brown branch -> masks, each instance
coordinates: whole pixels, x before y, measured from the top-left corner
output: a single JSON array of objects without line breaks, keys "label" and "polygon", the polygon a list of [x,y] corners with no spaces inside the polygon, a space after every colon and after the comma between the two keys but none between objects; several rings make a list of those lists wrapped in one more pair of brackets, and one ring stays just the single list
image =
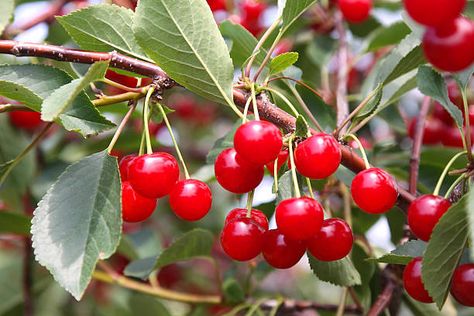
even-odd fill
[{"label": "brown branch", "polygon": [[416,119],[416,123],[414,136],[411,156],[410,161],[409,191],[411,194],[416,195],[419,170],[420,157],[421,151],[421,147],[423,142],[425,121],[429,110],[430,104],[430,98],[426,96],[423,100],[419,114]]},{"label": "brown branch", "polygon": [[337,108],[337,126],[340,127],[340,131],[344,134],[347,128],[344,126],[342,124],[349,114],[349,107],[347,99],[347,94],[348,72],[349,72],[348,65],[348,46],[346,36],[346,31],[344,27],[342,14],[338,9],[335,14],[336,28],[339,38],[339,48],[337,56],[337,65],[338,69],[337,74],[336,100]]},{"label": "brown branch", "polygon": [[[327,304],[319,304],[314,302],[308,301],[285,300],[278,308],[277,315],[294,315],[297,313],[302,312],[306,310],[312,310],[337,311],[339,305]],[[362,310],[354,305],[345,305],[345,315],[358,315],[362,314]],[[278,304],[279,304],[278,300],[270,300],[261,304],[260,308],[264,310],[271,310]]]},{"label": "brown branch", "polygon": [[397,288],[400,284],[399,280],[401,276],[403,270],[400,266],[388,264],[382,272],[382,282],[385,283],[382,291],[379,295],[374,303],[371,307],[366,316],[376,316],[382,314],[383,311],[390,306],[392,301],[397,295]]}]

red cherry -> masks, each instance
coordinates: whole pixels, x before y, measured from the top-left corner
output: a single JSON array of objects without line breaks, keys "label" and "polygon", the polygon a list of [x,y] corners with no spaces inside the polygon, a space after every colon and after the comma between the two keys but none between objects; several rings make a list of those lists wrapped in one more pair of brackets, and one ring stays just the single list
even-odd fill
[{"label": "red cherry", "polygon": [[432,303],[433,301],[423,284],[421,275],[422,259],[421,257],[417,257],[412,260],[405,268],[403,274],[403,282],[405,289],[410,296],[414,299],[421,302],[426,303]]},{"label": "red cherry", "polygon": [[406,10],[411,17],[412,18],[419,23],[428,26],[437,26],[453,20],[461,14],[466,4],[466,0],[404,0],[404,5]]},{"label": "red cherry", "polygon": [[226,10],[226,0],[207,0],[207,2],[209,6],[213,12],[215,11],[222,10]]},{"label": "red cherry", "polygon": [[455,20],[436,28],[427,28],[423,38],[422,45],[426,57],[431,64],[440,70],[454,72],[460,71],[471,65],[474,61],[474,22],[464,17],[460,17]]},{"label": "red cherry", "polygon": [[225,189],[233,193],[242,194],[250,191],[254,189],[259,185],[263,178],[264,170],[262,166],[257,166],[248,162],[237,154],[234,148],[228,148],[221,152],[217,158],[214,166],[216,178],[220,185]]},{"label": "red cherry", "polygon": [[[431,145],[439,143],[445,130],[444,124],[437,119],[429,119],[425,120],[423,136],[423,144]],[[410,121],[408,129],[409,138],[414,139],[416,128],[417,119],[415,118]]]},{"label": "red cherry", "polygon": [[220,238],[223,249],[228,256],[235,260],[242,261],[250,260],[258,256],[262,249],[264,229],[261,227],[250,218],[239,218],[230,222],[226,225],[224,227]]},{"label": "red cherry", "polygon": [[299,262],[306,250],[305,244],[303,242],[299,241],[290,240],[277,229],[273,229],[265,232],[263,236],[263,243],[262,254],[268,264],[275,268],[282,269],[287,269]]},{"label": "red cherry", "polygon": [[432,114],[433,118],[435,118],[439,120],[446,125],[450,126],[454,124],[454,121],[451,116],[443,107],[439,102],[435,101],[434,104],[434,106]]},{"label": "red cherry", "polygon": [[461,91],[460,91],[456,81],[452,80],[450,80],[447,84],[448,96],[452,103],[456,105],[461,111],[463,111],[463,107],[464,105]]},{"label": "red cherry", "polygon": [[122,181],[124,181],[128,180],[128,176],[129,170],[130,165],[137,156],[134,154],[130,154],[132,155],[127,155],[122,158],[119,164],[119,169]]},{"label": "red cherry", "polygon": [[451,147],[462,148],[463,148],[463,141],[462,136],[460,131],[457,127],[453,126],[451,127],[445,128],[444,132],[441,139],[443,145]]},{"label": "red cherry", "polygon": [[252,21],[258,21],[267,7],[266,3],[262,1],[252,0],[244,0],[240,2],[240,6],[243,20]]},{"label": "red cherry", "polygon": [[381,214],[391,209],[395,205],[398,195],[395,181],[392,176],[383,170],[378,168],[369,168],[358,173],[354,178],[351,185],[351,191],[354,202],[365,212],[373,214]]},{"label": "red cherry", "polygon": [[[265,230],[268,230],[269,225],[268,220],[265,214],[261,211],[256,209],[252,209],[251,212],[251,219]],[[247,217],[247,209],[243,208],[235,208],[228,213],[226,217],[224,226],[228,224],[230,222],[236,219],[245,218]]]},{"label": "red cherry", "polygon": [[274,167],[275,161],[277,164],[277,170],[278,172],[287,160],[289,155],[289,154],[288,150],[281,150],[277,157],[278,158],[271,162],[270,162],[265,165],[267,169],[271,175],[274,175]]},{"label": "red cherry", "polygon": [[474,307],[474,263],[470,263],[461,265],[455,270],[453,275],[451,287],[451,293],[458,302],[463,305],[467,306]]},{"label": "red cherry", "polygon": [[16,110],[17,111],[8,112],[9,114],[10,121],[15,127],[26,130],[32,131],[38,128],[42,124],[41,115],[39,112],[30,111],[26,111]]},{"label": "red cherry", "polygon": [[352,23],[359,23],[365,21],[369,17],[372,6],[372,0],[339,0],[338,5],[345,20]]},{"label": "red cherry", "polygon": [[449,201],[440,196],[432,195],[423,195],[412,201],[408,210],[408,223],[415,236],[424,241],[428,241],[435,226],[444,213],[448,210],[451,205]]},{"label": "red cherry", "polygon": [[212,195],[208,185],[201,181],[192,179],[188,179],[177,182],[173,189],[171,190],[169,200],[170,206],[173,212],[181,219],[189,221],[196,221],[204,217],[210,210],[212,202]]},{"label": "red cherry", "polygon": [[156,153],[148,154],[137,157],[130,163],[128,175],[131,184],[135,191],[148,198],[159,198],[165,196],[170,192],[177,181],[179,176],[179,168],[176,159],[170,154],[162,152],[158,152]]},{"label": "red cherry", "polygon": [[234,147],[237,153],[244,159],[252,163],[259,165],[263,165],[276,159],[281,150],[282,144],[282,138],[280,130],[273,124],[265,121],[250,121],[240,126],[237,130],[234,136]]},{"label": "red cherry", "polygon": [[156,207],[156,200],[144,197],[136,192],[127,180],[122,183],[122,217],[124,221],[129,222],[140,222],[145,220],[151,216],[154,211]]},{"label": "red cherry", "polygon": [[321,228],[324,216],[322,206],[315,200],[308,197],[302,197],[300,198],[292,198],[281,201],[277,207],[275,213],[277,226],[284,235],[293,240],[306,240],[314,236]]},{"label": "red cherry", "polygon": [[316,259],[323,261],[333,261],[341,259],[349,254],[352,248],[353,242],[353,235],[350,226],[343,220],[335,218],[331,218],[323,221],[322,228],[315,236],[308,240],[307,245],[309,251]]},{"label": "red cherry", "polygon": [[296,170],[304,176],[314,179],[322,179],[328,177],[336,171],[340,164],[342,156],[338,143],[335,138],[330,135],[321,133],[312,136],[300,143],[295,150],[295,160]]}]

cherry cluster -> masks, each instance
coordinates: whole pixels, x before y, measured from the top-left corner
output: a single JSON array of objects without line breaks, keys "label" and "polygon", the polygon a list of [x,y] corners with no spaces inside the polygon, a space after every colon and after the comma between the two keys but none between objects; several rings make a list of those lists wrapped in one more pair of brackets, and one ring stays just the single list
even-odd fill
[{"label": "cherry cluster", "polygon": [[429,62],[441,70],[453,72],[460,71],[471,65],[474,61],[474,21],[460,15],[466,6],[466,0],[440,0],[436,1],[426,0],[404,0],[404,5],[409,15],[417,22],[425,26],[426,30],[424,34],[422,44],[425,55]]},{"label": "cherry cluster", "polygon": [[180,175],[178,163],[172,155],[164,152],[155,152],[155,153],[140,155],[142,156],[129,155],[122,158],[119,165],[120,173],[122,181],[122,216],[124,221],[129,222],[138,222],[143,221],[150,217],[156,208],[157,199],[169,195],[170,208],[179,218],[189,221],[196,221],[202,218],[209,212],[212,202],[212,195],[210,189],[204,182],[193,179],[178,180]]}]

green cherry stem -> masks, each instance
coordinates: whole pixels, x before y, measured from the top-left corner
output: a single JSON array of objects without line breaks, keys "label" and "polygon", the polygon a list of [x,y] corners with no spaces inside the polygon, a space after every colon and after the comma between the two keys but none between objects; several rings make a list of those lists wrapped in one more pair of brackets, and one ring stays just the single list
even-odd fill
[{"label": "green cherry stem", "polygon": [[308,177],[304,177],[306,178],[306,182],[310,196],[313,200],[314,199],[314,195],[312,186],[311,181]]},{"label": "green cherry stem", "polygon": [[361,153],[363,160],[365,164],[366,169],[368,169],[370,168],[370,164],[367,157],[366,153],[359,139],[353,134],[349,133],[344,136],[344,138],[350,138],[354,140],[357,144]]},{"label": "green cherry stem", "polygon": [[245,105],[244,110],[242,121],[242,124],[245,124],[247,121],[248,110],[251,102],[252,102],[252,98],[248,98]]},{"label": "green cherry stem", "polygon": [[251,214],[253,203],[254,196],[255,190],[253,190],[249,192],[247,196],[247,200],[246,207],[247,211],[246,216],[247,218],[251,218]]},{"label": "green cherry stem", "polygon": [[273,166],[273,170],[274,182],[275,193],[278,193],[278,161],[278,157],[274,162]]},{"label": "green cherry stem", "polygon": [[257,104],[256,95],[255,86],[253,83],[251,86],[251,95],[253,107],[254,117],[255,115],[255,120],[259,121],[260,119]]},{"label": "green cherry stem", "polygon": [[145,136],[147,152],[147,154],[152,154],[153,152],[152,146],[151,143],[151,139],[150,135],[148,122],[149,120],[149,105],[151,96],[155,90],[154,87],[153,87],[148,90],[148,91],[145,99],[143,111],[143,119]]},{"label": "green cherry stem", "polygon": [[433,195],[439,195],[440,190],[443,182],[450,169],[456,160],[460,157],[466,154],[467,154],[466,150],[455,155],[448,163],[442,173],[439,179],[433,192]]},{"label": "green cherry stem", "polygon": [[158,103],[158,106],[160,110],[163,117],[163,119],[167,127],[168,131],[170,135],[175,148],[177,154],[184,171],[186,179],[190,179],[190,175],[189,173],[183,157],[173,132],[171,125],[169,121],[162,105]]},{"label": "green cherry stem", "polygon": [[464,132],[465,141],[468,160],[472,164],[474,161],[471,148],[472,148],[472,142],[470,130],[471,130],[469,111],[469,105],[468,103],[466,90],[461,87],[460,90],[462,95],[464,110],[465,124],[467,132]]},{"label": "green cherry stem", "polygon": [[136,92],[140,93],[142,90],[142,89],[138,87],[134,88],[123,85],[107,78],[102,78],[100,81],[114,87],[119,89],[122,90],[130,92]]},{"label": "green cherry stem", "polygon": [[301,193],[300,193],[298,181],[296,171],[294,159],[293,144],[294,137],[291,137],[289,141],[289,151],[291,166],[292,166],[291,171],[294,188],[295,194],[297,198],[300,198],[301,197]]},{"label": "green cherry stem", "polygon": [[108,154],[112,153],[113,148],[124,129],[132,114],[136,108],[137,107],[137,103],[136,101],[132,101],[130,107],[128,111],[121,122],[113,136],[113,137],[107,149]]}]

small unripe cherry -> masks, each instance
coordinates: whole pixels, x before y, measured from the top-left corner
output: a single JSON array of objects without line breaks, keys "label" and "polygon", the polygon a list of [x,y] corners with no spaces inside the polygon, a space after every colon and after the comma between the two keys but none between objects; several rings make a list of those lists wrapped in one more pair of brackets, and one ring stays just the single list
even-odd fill
[{"label": "small unripe cherry", "polygon": [[405,268],[403,274],[403,281],[404,287],[408,294],[414,299],[421,302],[426,303],[432,303],[433,301],[429,294],[425,288],[422,279],[421,273],[422,261],[422,257],[417,257],[410,261]]},{"label": "small unripe cherry", "polygon": [[170,192],[169,201],[171,210],[181,219],[189,221],[197,221],[207,215],[211,207],[212,201],[212,196],[211,191],[207,185],[207,184],[201,181],[193,179],[185,179],[187,180],[178,181]]},{"label": "small unripe cherry", "polygon": [[127,180],[122,183],[122,217],[124,221],[129,222],[140,222],[145,220],[151,216],[154,211],[156,207],[156,200],[144,197],[135,191]]},{"label": "small unripe cherry", "polygon": [[268,264],[275,268],[282,269],[287,269],[299,262],[306,250],[304,242],[291,240],[284,235],[277,229],[273,229],[265,232],[263,236],[263,244],[262,253],[264,258]]}]

